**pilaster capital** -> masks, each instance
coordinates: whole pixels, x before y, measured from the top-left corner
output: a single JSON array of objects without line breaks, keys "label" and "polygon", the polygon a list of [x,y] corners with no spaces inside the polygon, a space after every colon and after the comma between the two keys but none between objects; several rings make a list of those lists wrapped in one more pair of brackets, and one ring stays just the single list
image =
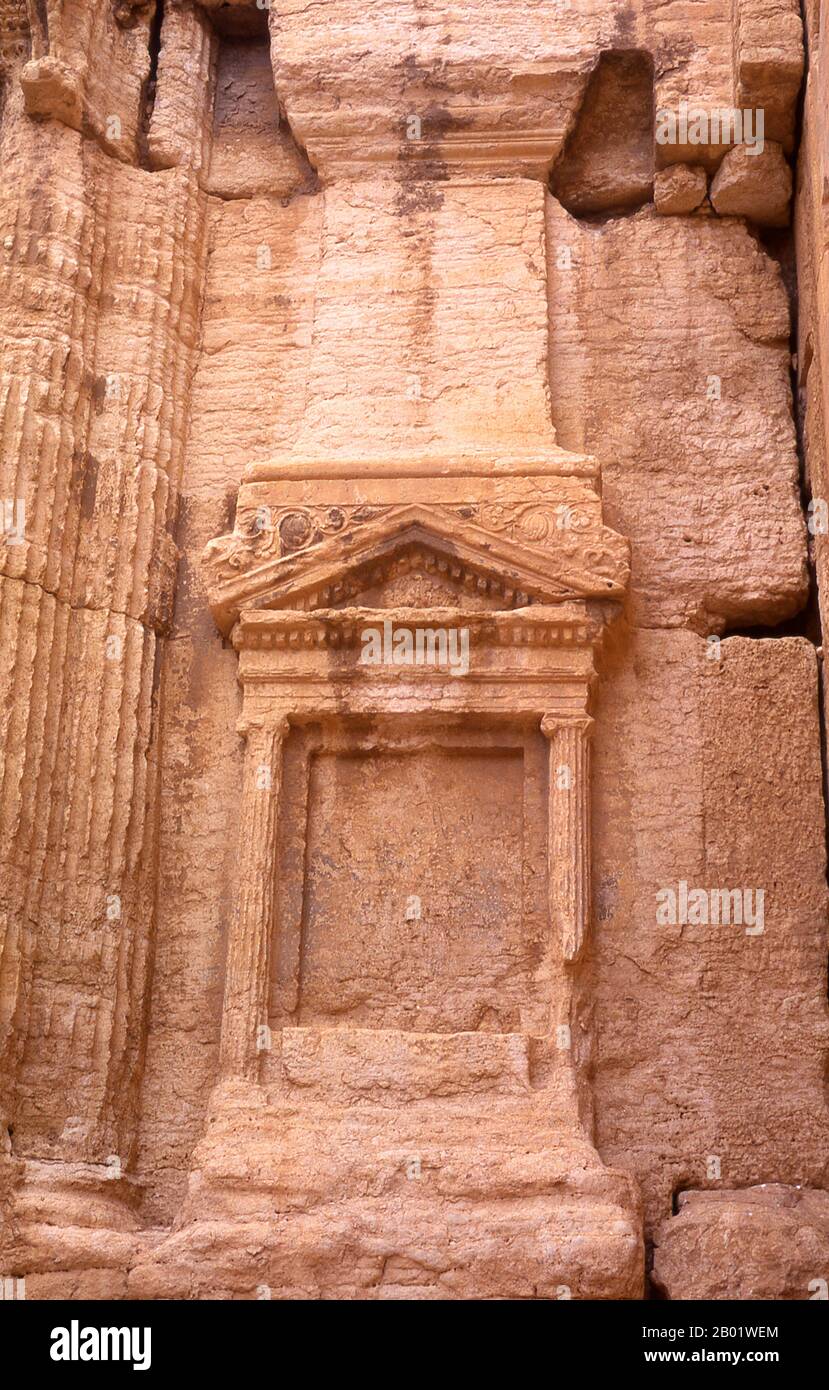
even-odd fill
[{"label": "pilaster capital", "polygon": [[540,728],[545,737],[551,740],[561,732],[572,730],[586,740],[592,737],[595,721],[591,716],[584,714],[572,714],[566,713],[556,714],[548,713],[543,716],[540,723]]},{"label": "pilaster capital", "polygon": [[257,739],[269,737],[276,737],[283,739],[288,735],[291,726],[289,717],[281,712],[272,717],[250,718],[241,717],[236,726],[237,733],[249,743]]}]

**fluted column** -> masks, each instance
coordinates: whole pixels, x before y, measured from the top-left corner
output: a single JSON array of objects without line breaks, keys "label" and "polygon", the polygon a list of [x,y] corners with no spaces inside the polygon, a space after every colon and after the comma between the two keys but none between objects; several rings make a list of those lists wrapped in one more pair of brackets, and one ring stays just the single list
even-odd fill
[{"label": "fluted column", "polygon": [[541,730],[549,742],[548,863],[548,888],[551,925],[559,925],[563,957],[566,962],[576,961],[582,951],[590,916],[590,740],[594,721],[586,715],[548,715],[541,720]]},{"label": "fluted column", "polygon": [[272,722],[247,726],[239,843],[239,873],[237,897],[229,938],[221,1042],[221,1078],[240,1077],[256,1080],[261,1042],[260,1029],[267,1025],[268,961],[275,914],[276,842],[284,740],[289,730],[289,721],[284,716]]}]

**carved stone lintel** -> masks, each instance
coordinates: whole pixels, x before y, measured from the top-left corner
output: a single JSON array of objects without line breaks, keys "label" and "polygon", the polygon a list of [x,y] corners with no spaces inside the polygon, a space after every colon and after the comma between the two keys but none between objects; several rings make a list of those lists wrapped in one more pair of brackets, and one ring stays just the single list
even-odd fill
[{"label": "carved stone lintel", "polygon": [[583,947],[590,920],[590,743],[594,720],[587,715],[545,715],[541,722],[541,731],[549,741],[548,868],[550,924],[559,924],[563,957],[569,964],[577,960]]},{"label": "carved stone lintel", "polygon": [[290,726],[286,717],[278,716],[272,721],[248,724],[239,729],[247,738],[244,768],[239,844],[239,877],[237,895],[229,942],[221,1039],[221,1079],[240,1078],[255,1080],[258,1074],[258,1059],[266,1038],[269,955],[275,916],[275,871],[278,810],[282,773],[282,747]]}]

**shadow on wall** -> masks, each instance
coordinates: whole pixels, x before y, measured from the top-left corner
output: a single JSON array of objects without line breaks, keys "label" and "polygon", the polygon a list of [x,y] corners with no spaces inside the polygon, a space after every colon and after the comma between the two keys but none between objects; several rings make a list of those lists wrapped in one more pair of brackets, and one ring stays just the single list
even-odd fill
[{"label": "shadow on wall", "polygon": [[654,64],[648,52],[633,51],[603,53],[591,76],[579,114],[552,173],[551,190],[570,214],[581,217],[635,209],[653,200],[654,172]]}]

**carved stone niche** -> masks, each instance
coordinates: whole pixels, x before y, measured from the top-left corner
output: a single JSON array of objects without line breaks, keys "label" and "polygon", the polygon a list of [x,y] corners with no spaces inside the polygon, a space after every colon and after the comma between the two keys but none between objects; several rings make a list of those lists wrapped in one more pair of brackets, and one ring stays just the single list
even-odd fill
[{"label": "carved stone niche", "polygon": [[239,889],[228,949],[219,1081],[183,1219],[215,1219],[223,1190],[267,1228],[268,1285],[290,1296],[312,1296],[319,1286],[358,1296],[388,1282],[415,1297],[636,1297],[641,1293],[642,1255],[638,1202],[633,1181],[604,1167],[590,1140],[586,1025],[578,1010],[578,968],[590,920],[590,698],[596,647],[626,588],[627,546],[602,524],[593,466],[568,456],[568,468],[475,477],[449,464],[432,476],[346,478],[335,468],[294,470],[242,488],[236,533],[207,547],[212,611],[238,651],[246,748],[239,846]]}]

